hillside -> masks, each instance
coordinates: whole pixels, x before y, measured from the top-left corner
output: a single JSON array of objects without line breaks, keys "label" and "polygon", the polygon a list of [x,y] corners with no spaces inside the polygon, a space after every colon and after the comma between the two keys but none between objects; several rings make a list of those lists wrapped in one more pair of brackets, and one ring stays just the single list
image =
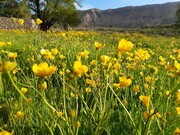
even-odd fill
[{"label": "hillside", "polygon": [[81,26],[86,27],[93,27],[97,26],[106,27],[116,27],[129,28],[145,26],[163,25],[174,24],[175,22],[175,17],[176,11],[180,2],[168,2],[170,3],[160,4],[149,5],[139,6],[132,6],[114,9],[102,10],[98,9],[94,9],[79,11],[80,12]]}]

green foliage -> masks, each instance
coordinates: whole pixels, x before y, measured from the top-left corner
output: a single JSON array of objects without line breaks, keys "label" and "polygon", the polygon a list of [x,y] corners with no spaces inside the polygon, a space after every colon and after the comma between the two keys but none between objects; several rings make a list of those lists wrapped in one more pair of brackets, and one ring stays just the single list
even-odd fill
[{"label": "green foliage", "polygon": [[43,22],[40,26],[42,30],[48,30],[55,22],[61,24],[66,27],[66,26],[70,25],[74,25],[78,23],[76,22],[79,22],[78,17],[78,13],[75,7],[75,3],[78,3],[78,1],[74,0],[45,0],[43,1],[39,0],[33,1],[35,0],[29,0],[28,3],[31,10],[33,11],[34,15],[36,18],[40,18]]},{"label": "green foliage", "polygon": [[10,17],[25,18],[30,18],[31,16],[31,14],[27,4],[25,1],[17,0],[1,0],[0,3],[0,16],[6,17]]},{"label": "green foliage", "polygon": [[70,7],[68,8],[63,8],[59,10],[59,14],[57,14],[57,17],[56,15],[58,21],[58,23],[59,21],[61,25],[62,25],[64,29],[67,29],[69,25],[70,26],[77,26],[80,22],[79,18],[78,17],[78,13],[75,9],[74,11],[74,8]]},{"label": "green foliage", "polygon": [[68,26],[75,26],[79,24],[78,13],[75,6],[75,3],[79,5],[79,2],[75,0],[1,0],[0,3],[0,16],[10,17],[25,18],[30,18],[31,16],[36,19],[37,18],[41,19],[44,22],[40,24],[41,31],[42,30],[47,31],[48,29],[56,23],[61,24],[66,30]]}]

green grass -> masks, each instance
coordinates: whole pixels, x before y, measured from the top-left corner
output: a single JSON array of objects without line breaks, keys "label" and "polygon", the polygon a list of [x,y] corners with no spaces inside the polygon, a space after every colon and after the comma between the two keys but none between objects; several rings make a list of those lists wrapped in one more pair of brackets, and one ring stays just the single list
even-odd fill
[{"label": "green grass", "polygon": [[[80,32],[82,31],[56,32],[50,31],[46,33],[42,32],[8,31],[0,30],[0,45],[4,42],[4,45],[0,46],[1,50],[0,55],[1,61],[0,68],[2,72],[0,82],[1,86],[0,105],[0,129],[8,131],[18,135],[23,135],[27,134],[34,135],[44,135],[49,134],[53,135],[63,134],[96,135],[100,134],[107,135],[126,135],[134,134],[132,135],[150,134],[165,135],[174,134],[176,129],[179,128],[180,118],[176,109],[180,106],[177,92],[180,87],[180,72],[179,65],[174,62],[180,63],[180,52],[179,48],[180,42],[180,37],[169,37],[156,35],[144,35],[137,33],[126,33],[95,31]],[[38,64],[46,61],[50,65],[56,66],[56,71],[51,75],[44,78],[40,78],[33,72],[32,68],[34,64]],[[121,53],[117,51],[118,44],[121,39],[125,39],[132,42],[134,45],[130,51]],[[81,77],[76,76],[73,65],[76,60],[80,60],[82,64],[88,67],[88,72],[83,72]],[[17,64],[16,68],[11,71],[4,73],[4,68],[3,61],[15,61]],[[118,79],[124,75],[133,82],[128,86],[122,86],[115,88],[114,83],[119,84],[122,79]],[[145,60],[143,55],[139,57],[138,49],[146,50],[151,57]],[[143,102],[138,98],[141,96],[150,96],[149,106],[145,106]],[[17,52],[18,56],[13,60],[7,57],[9,52]],[[39,50],[44,49],[49,50],[48,57],[44,58]],[[110,57],[109,61],[103,64],[100,56],[105,55]],[[95,41],[100,43],[104,47],[97,51],[94,45]],[[42,82],[47,82],[47,87],[43,92],[39,86]],[[51,51],[55,47],[59,53],[53,56]],[[22,94],[21,89],[22,87],[28,90],[26,94]],[[140,86],[137,93],[133,90],[136,85]],[[158,59],[161,55],[165,59],[164,63]],[[91,65],[92,59],[97,61],[97,65]],[[89,85],[85,79],[90,79],[93,83]],[[149,114],[146,119],[144,116],[144,111]],[[91,92],[87,93],[86,88],[91,88]],[[121,67],[112,67],[119,63]],[[62,116],[58,117],[59,112],[62,112]],[[84,54],[85,49],[90,54]],[[79,72],[86,67],[81,67]],[[60,55],[65,56],[64,60]],[[12,45],[7,44],[11,41]]]}]

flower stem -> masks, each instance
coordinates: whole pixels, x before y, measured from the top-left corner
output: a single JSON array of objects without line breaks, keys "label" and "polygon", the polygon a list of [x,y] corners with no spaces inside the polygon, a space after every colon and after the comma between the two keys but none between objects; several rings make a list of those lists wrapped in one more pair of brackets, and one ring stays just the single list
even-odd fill
[{"label": "flower stem", "polygon": [[[0,71],[0,95],[2,95],[4,90],[3,86],[2,77],[2,73]],[[1,60],[1,55],[0,57],[0,62]]]},{"label": "flower stem", "polygon": [[20,89],[18,88],[13,79],[10,73],[11,72],[7,72],[9,78],[12,84],[16,90],[27,103],[33,110],[35,113],[36,111],[37,116],[41,119],[42,119],[42,120],[49,130],[50,134],[53,135],[54,135],[53,131],[52,130],[48,125],[48,124],[43,117],[36,109],[28,100],[22,93]]},{"label": "flower stem", "polygon": [[[132,117],[131,116],[131,115],[124,105],[119,98],[110,85],[109,86],[109,87],[112,92],[117,99],[117,100],[121,105],[129,117],[134,127],[136,127],[136,126]],[[137,131],[138,133],[139,135],[139,131]]]},{"label": "flower stem", "polygon": [[2,74],[0,72],[0,95],[2,95],[4,90],[3,85],[2,78]]},{"label": "flower stem", "polygon": [[145,135],[149,135],[148,134],[150,128],[151,122],[151,117],[148,121],[147,125],[146,126]]}]

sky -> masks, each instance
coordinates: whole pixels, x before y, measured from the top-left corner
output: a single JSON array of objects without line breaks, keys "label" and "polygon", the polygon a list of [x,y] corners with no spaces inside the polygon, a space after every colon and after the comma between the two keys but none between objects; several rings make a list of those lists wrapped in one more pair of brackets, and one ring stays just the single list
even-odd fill
[{"label": "sky", "polygon": [[180,0],[81,0],[81,4],[82,6],[80,9],[78,6],[78,9],[83,10],[85,10],[93,8],[97,8],[103,10],[109,9],[113,9],[122,7],[131,6],[140,6],[150,4],[160,4],[168,2],[175,2],[180,1]]}]

